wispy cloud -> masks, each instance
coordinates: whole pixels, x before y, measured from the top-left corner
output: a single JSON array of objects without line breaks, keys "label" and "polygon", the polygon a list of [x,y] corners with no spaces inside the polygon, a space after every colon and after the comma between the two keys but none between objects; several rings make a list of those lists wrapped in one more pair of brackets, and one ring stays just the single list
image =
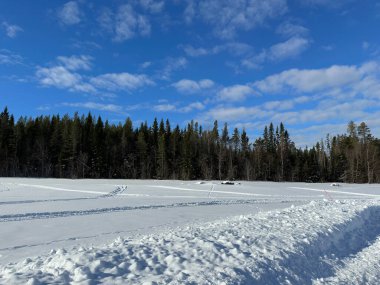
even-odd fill
[{"label": "wispy cloud", "polygon": [[235,107],[221,106],[217,106],[210,109],[202,116],[207,120],[214,120],[234,122],[241,120],[247,120],[247,119],[251,120],[260,119],[268,117],[268,114],[273,113],[272,111],[266,111],[254,106],[252,107],[239,106]]},{"label": "wispy cloud", "polygon": [[165,4],[165,2],[164,1],[150,0],[140,0],[139,3],[144,9],[153,14],[159,13],[163,11]]},{"label": "wispy cloud", "polygon": [[301,37],[295,36],[297,37],[293,37],[286,41],[281,43],[276,44],[271,47],[267,56],[270,60],[276,61],[294,57],[297,56],[306,50],[310,44],[310,40]]},{"label": "wispy cloud", "polygon": [[185,21],[185,23],[190,24],[192,23],[194,18],[196,14],[196,10],[197,6],[195,2],[197,0],[186,0],[186,7],[183,14],[183,17]]},{"label": "wispy cloud", "polygon": [[192,102],[187,105],[183,106],[178,106],[177,104],[173,104],[167,103],[155,105],[153,108],[154,111],[159,112],[169,112],[184,113],[188,113],[194,111],[201,111],[205,109],[205,105],[203,103],[199,102]]},{"label": "wispy cloud", "polygon": [[288,91],[294,91],[298,93],[311,92],[318,92],[329,89],[336,88],[346,88],[355,84],[356,88],[366,85],[369,89],[370,86],[377,86],[380,82],[378,79],[380,67],[379,63],[375,62],[371,62],[358,66],[353,66],[335,65],[327,68],[319,69],[305,69],[307,70],[293,69],[289,70],[273,75],[269,76],[263,80],[255,82],[253,85],[262,92],[269,93],[282,93]]},{"label": "wispy cloud", "polygon": [[148,61],[143,62],[140,66],[140,68],[144,69],[149,68],[152,64],[152,62]]},{"label": "wispy cloud", "polygon": [[188,62],[188,60],[184,57],[180,57],[172,58],[174,57],[170,57],[164,60],[164,66],[162,70],[160,70],[158,76],[163,80],[170,80],[171,76],[174,71],[183,69],[187,66]]},{"label": "wispy cloud", "polygon": [[[337,132],[339,126],[345,126],[349,120],[371,122],[370,127],[378,131],[376,116],[380,116],[378,110],[380,106],[380,63],[373,61],[354,66],[335,66],[319,69],[301,70],[293,69],[269,76],[263,80],[254,82],[250,86],[253,90],[257,90],[268,96],[275,95],[277,100],[265,101],[259,104],[252,103],[236,106],[230,103],[240,103],[227,100],[228,104],[215,106],[198,115],[205,121],[212,121],[216,119],[221,121],[226,120],[240,126],[261,127],[271,122],[276,124],[283,122],[290,126],[299,145],[304,145],[318,140],[329,132],[332,133]],[[307,136],[300,130],[300,126],[303,130],[308,129]],[[330,129],[325,127],[330,125]]]},{"label": "wispy cloud", "polygon": [[61,64],[69,70],[75,71],[80,70],[91,70],[92,66],[92,61],[94,59],[90,56],[85,55],[82,55],[78,56],[72,56],[68,57],[64,56],[58,56],[57,59]]},{"label": "wispy cloud", "polygon": [[154,111],[159,112],[163,112],[174,111],[176,110],[176,106],[173,104],[159,104],[153,107]]},{"label": "wispy cloud", "polygon": [[123,113],[123,107],[119,105],[111,104],[106,104],[91,102],[83,102],[69,103],[65,102],[67,103],[62,103],[61,105],[66,107],[77,108],[88,109],[93,110],[106,111],[116,113]]},{"label": "wispy cloud", "polygon": [[82,15],[78,4],[76,1],[70,1],[66,3],[58,10],[57,15],[59,20],[61,24],[70,26],[71,25],[80,24]]},{"label": "wispy cloud", "polygon": [[38,67],[36,73],[37,79],[41,85],[48,87],[55,87],[61,89],[67,89],[70,91],[74,91],[88,93],[95,93],[96,89],[91,85],[85,82],[85,80],[80,74],[72,72],[63,66],[56,66],[52,67]]},{"label": "wispy cloud", "polygon": [[264,49],[261,53],[242,60],[242,65],[247,68],[258,68],[267,61],[272,62],[276,62],[297,57],[298,56],[308,49],[311,43],[311,39],[298,36],[294,36],[287,40],[276,44],[267,49]]},{"label": "wispy cloud", "polygon": [[181,113],[186,113],[191,112],[195,110],[200,111],[205,109],[206,107],[203,103],[199,102],[195,102],[191,103],[186,106],[180,108],[177,110]]},{"label": "wispy cloud", "polygon": [[114,41],[118,42],[122,42],[133,38],[139,35],[142,36],[146,36],[150,35],[151,31],[151,25],[148,17],[135,11],[134,7],[130,4],[126,4],[119,6],[115,12],[110,9],[104,9],[100,15],[98,20],[102,28],[107,32],[112,35]]},{"label": "wispy cloud", "polygon": [[246,99],[247,96],[252,95],[257,95],[257,92],[250,87],[246,85],[234,85],[232,86],[226,87],[220,90],[217,95],[217,99],[221,101],[236,102],[242,101]]},{"label": "wispy cloud", "polygon": [[9,65],[13,65],[22,64],[23,60],[23,59],[21,56],[10,51],[5,49],[0,49],[0,64]]},{"label": "wispy cloud", "polygon": [[241,61],[242,66],[249,68],[259,68],[267,62],[277,62],[297,57],[307,50],[311,46],[312,40],[309,34],[309,29],[303,26],[298,24],[294,24],[290,22],[284,22],[277,28],[276,33],[287,39],[284,41],[274,44],[268,48],[264,48],[260,53],[248,56]]},{"label": "wispy cloud", "polygon": [[223,0],[208,0],[206,1],[199,1],[199,3],[193,3],[193,8],[195,4],[198,9],[194,14],[196,17],[197,13],[204,21],[212,26],[215,34],[219,37],[227,39],[233,38],[239,30],[248,31],[258,26],[263,24],[268,20],[284,14],[287,10],[287,5],[285,0],[250,1],[250,0],[233,1]]},{"label": "wispy cloud", "polygon": [[232,55],[235,56],[241,56],[246,54],[252,51],[253,50],[252,46],[249,45],[244,43],[238,42],[230,42],[220,45],[216,45],[212,47],[208,48],[204,47],[194,47],[191,45],[182,45],[180,46],[188,56],[193,57],[197,57],[209,55],[214,55],[218,54],[222,52],[227,52]]},{"label": "wispy cloud", "polygon": [[125,90],[123,91],[133,90],[145,86],[154,85],[154,82],[145,75],[127,73],[125,72],[123,73],[109,73],[94,77],[90,79],[90,83],[99,88],[111,91],[118,91]]},{"label": "wispy cloud", "polygon": [[326,0],[299,0],[299,2],[305,5],[313,6],[317,6],[331,8],[339,8],[346,4],[347,4],[354,1],[355,0],[338,0],[334,1]]},{"label": "wispy cloud", "polygon": [[294,37],[296,36],[300,37],[301,36],[308,36],[309,32],[309,29],[299,24],[295,24],[290,22],[284,22],[277,28],[276,32],[281,35],[288,38]]},{"label": "wispy cloud", "polygon": [[89,71],[92,67],[92,58],[85,55],[67,57],[61,56],[57,57],[57,64],[50,67],[37,67],[36,74],[36,78],[42,86],[51,87],[55,87],[61,89],[68,89],[69,91],[76,92],[91,93],[101,95],[105,91],[109,92],[120,91],[129,91],[146,86],[154,85],[153,81],[143,74],[133,74],[125,72],[119,73],[113,73],[101,74],[96,76],[80,74],[79,71]]},{"label": "wispy cloud", "polygon": [[186,93],[197,93],[202,91],[203,90],[212,88],[215,84],[212,80],[208,79],[205,79],[197,81],[187,79],[183,79],[179,81],[172,84],[172,86],[178,90],[179,92]]},{"label": "wispy cloud", "polygon": [[364,41],[362,44],[362,49],[371,56],[374,57],[379,57],[380,55],[380,45],[374,44],[367,41]]},{"label": "wispy cloud", "polygon": [[11,24],[9,24],[9,23],[5,21],[1,23],[3,24],[1,25],[4,30],[6,34],[9,38],[16,38],[18,34],[18,33],[23,32],[23,29],[19,26]]}]

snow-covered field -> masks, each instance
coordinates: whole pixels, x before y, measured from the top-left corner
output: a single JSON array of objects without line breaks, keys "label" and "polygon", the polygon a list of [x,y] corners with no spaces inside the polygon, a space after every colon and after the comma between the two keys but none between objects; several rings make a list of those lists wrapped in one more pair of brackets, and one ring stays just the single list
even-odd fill
[{"label": "snow-covered field", "polygon": [[0,178],[0,284],[380,284],[380,185],[347,185],[333,186],[327,184],[243,182],[239,185],[222,185],[218,182],[131,180],[88,180],[22,179]]}]

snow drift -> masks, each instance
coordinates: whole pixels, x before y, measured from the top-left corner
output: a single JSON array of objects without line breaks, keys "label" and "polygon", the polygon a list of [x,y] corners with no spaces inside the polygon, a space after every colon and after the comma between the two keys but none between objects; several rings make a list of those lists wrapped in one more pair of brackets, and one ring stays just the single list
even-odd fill
[{"label": "snow drift", "polygon": [[281,210],[227,218],[212,222],[176,228],[163,233],[147,235],[134,239],[118,239],[108,246],[90,247],[79,247],[68,250],[63,249],[53,250],[47,255],[30,258],[0,267],[0,284],[175,284],[377,284],[380,280],[380,253],[380,203],[375,200],[352,200],[332,201],[322,200]]}]

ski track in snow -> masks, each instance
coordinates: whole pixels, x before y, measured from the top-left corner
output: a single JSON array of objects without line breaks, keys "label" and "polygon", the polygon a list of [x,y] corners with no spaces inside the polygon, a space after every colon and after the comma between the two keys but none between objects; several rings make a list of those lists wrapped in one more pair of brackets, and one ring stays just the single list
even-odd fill
[{"label": "ski track in snow", "polygon": [[335,193],[351,195],[356,196],[375,197],[379,199],[380,199],[380,195],[372,194],[361,193],[342,191],[333,190],[321,189],[317,189],[301,187],[288,187],[288,189],[302,190],[320,192],[325,192],[330,194],[334,194]]},{"label": "ski track in snow", "polygon": [[106,195],[110,193],[108,192],[95,191],[76,189],[69,189],[57,187],[41,185],[27,184],[19,183],[18,186],[29,187],[43,189],[60,191],[69,192],[83,193],[90,194],[94,194],[99,195],[101,194]]},{"label": "ski track in snow", "polygon": [[[198,192],[203,192],[210,193],[210,190],[195,189],[178,187],[167,186],[155,185],[144,185],[147,187],[158,188],[162,189],[175,190],[183,191]],[[270,197],[281,196],[279,195],[275,195],[259,194],[242,192],[230,191],[225,191],[213,190],[212,193],[230,194],[248,196],[252,196],[259,197],[257,196],[264,197]]]},{"label": "ski track in snow", "polygon": [[0,267],[0,284],[190,284],[339,284],[379,284],[379,274],[380,255],[375,253],[380,251],[380,202],[375,200],[360,200],[330,201],[324,200],[279,211],[264,212],[254,215],[246,215],[228,218],[212,222],[173,229],[159,234],[146,235],[137,239],[128,240],[118,239],[108,246],[53,250],[49,255],[24,259],[20,262]]},{"label": "ski track in snow", "polygon": [[290,203],[288,202],[296,203],[301,201],[289,200],[244,200],[212,200],[214,201],[178,203],[157,205],[128,206],[122,207],[101,208],[86,210],[68,211],[46,212],[39,212],[16,214],[0,215],[0,223],[5,222],[23,221],[27,220],[59,218],[77,216],[81,216],[112,213],[136,210],[147,210],[167,208],[193,207],[208,206],[227,205],[252,204],[283,203]]}]

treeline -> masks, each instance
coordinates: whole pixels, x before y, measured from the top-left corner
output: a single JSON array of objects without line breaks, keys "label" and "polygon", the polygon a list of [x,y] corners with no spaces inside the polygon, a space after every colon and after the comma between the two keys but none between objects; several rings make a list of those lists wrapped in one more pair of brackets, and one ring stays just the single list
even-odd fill
[{"label": "treeline", "polygon": [[339,181],[357,183],[367,183],[380,182],[380,141],[372,136],[365,122],[357,126],[353,122],[349,122],[347,134],[332,137],[328,136],[313,147],[308,149],[297,148],[282,123],[276,129],[272,123],[264,129],[262,137],[250,142],[245,130],[239,131],[236,127],[230,135],[227,124],[221,128],[215,120],[212,130],[206,130],[192,120],[183,130],[177,125],[173,128],[168,120],[159,122],[155,119],[150,127],[146,122],[135,128],[128,117],[124,124],[115,125],[89,114],[85,116],[42,116],[34,118],[22,117],[16,122],[6,107],[0,115],[0,175],[14,177],[96,178],[165,179],[224,179],[278,181],[308,181],[312,182]]}]

